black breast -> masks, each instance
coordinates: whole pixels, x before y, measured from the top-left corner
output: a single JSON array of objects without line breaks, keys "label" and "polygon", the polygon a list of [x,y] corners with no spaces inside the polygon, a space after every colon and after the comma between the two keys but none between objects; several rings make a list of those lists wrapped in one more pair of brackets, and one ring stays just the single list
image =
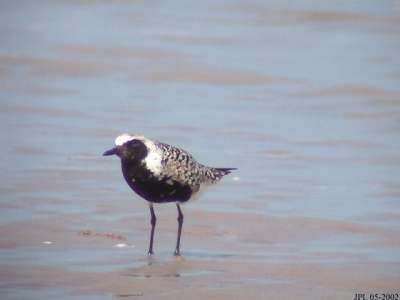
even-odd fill
[{"label": "black breast", "polygon": [[156,203],[175,202],[175,201],[182,202],[188,201],[193,193],[190,186],[182,184],[176,181],[166,177],[164,178],[160,178],[153,176],[151,172],[145,168],[145,166],[140,162],[127,162],[122,161],[122,170],[124,178],[130,187],[139,195],[147,201]]}]

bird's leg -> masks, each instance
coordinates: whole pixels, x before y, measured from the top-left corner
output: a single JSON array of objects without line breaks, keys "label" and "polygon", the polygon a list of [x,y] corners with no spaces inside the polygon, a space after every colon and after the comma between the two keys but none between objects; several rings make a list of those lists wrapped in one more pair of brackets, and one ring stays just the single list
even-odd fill
[{"label": "bird's leg", "polygon": [[180,206],[177,202],[176,207],[177,205],[178,215],[178,219],[177,217],[178,223],[178,227],[177,238],[176,247],[174,255],[176,256],[180,256],[180,242],[182,227],[183,222],[184,218],[184,217],[180,208]]},{"label": "bird's leg", "polygon": [[148,254],[151,255],[154,253],[153,250],[153,243],[154,233],[156,222],[156,216],[154,212],[153,206],[150,202],[149,206],[151,215],[151,229],[150,242],[149,247]]}]

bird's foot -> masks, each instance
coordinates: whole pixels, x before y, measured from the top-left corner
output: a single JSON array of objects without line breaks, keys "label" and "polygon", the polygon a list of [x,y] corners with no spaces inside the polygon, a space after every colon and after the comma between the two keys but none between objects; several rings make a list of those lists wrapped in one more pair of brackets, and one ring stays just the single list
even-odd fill
[{"label": "bird's foot", "polygon": [[177,262],[184,262],[185,260],[185,258],[180,254],[182,253],[176,253],[176,252],[175,250],[174,257]]},{"label": "bird's foot", "polygon": [[153,250],[149,250],[148,252],[148,256],[153,256],[154,255],[154,251]]},{"label": "bird's foot", "polygon": [[181,256],[180,251],[179,249],[176,249],[174,253],[174,256],[178,257]]}]

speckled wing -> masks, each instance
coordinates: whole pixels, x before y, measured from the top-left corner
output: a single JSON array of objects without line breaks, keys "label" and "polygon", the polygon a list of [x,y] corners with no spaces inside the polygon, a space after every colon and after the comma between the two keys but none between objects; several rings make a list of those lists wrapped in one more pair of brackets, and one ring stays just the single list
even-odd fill
[{"label": "speckled wing", "polygon": [[194,193],[199,190],[202,177],[203,169],[202,171],[203,166],[196,161],[189,153],[179,148],[167,144],[161,143],[156,144],[162,151],[163,158],[162,161],[162,167],[163,165],[161,176],[178,182],[184,185],[189,185]]}]

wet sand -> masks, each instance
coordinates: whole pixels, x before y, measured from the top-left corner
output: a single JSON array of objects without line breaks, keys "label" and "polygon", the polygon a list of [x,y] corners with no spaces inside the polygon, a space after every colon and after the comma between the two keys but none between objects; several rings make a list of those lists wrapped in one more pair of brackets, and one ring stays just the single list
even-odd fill
[{"label": "wet sand", "polygon": [[[177,2],[75,1],[45,1],[38,3],[23,1],[18,4],[3,3],[0,10],[0,142],[2,153],[0,180],[0,299],[353,299],[357,293],[399,293],[400,281],[400,123],[399,54],[400,50],[400,7],[396,1],[370,2],[328,2],[301,1],[289,7],[276,1],[237,3],[226,1],[192,3],[190,7]],[[156,206],[158,219],[153,258],[146,255],[150,223],[147,204],[132,193],[123,181],[118,160],[102,158],[101,153],[111,146],[116,135],[128,131],[184,147],[203,163],[219,167],[239,168],[198,200],[183,207],[185,218],[182,241],[182,258],[173,257],[177,226],[175,205]]]},{"label": "wet sand", "polygon": [[121,233],[95,232],[92,228],[81,231],[70,230],[71,222],[80,222],[74,218],[22,221],[1,227],[1,248],[8,261],[3,261],[0,275],[3,295],[18,298],[29,296],[49,295],[71,297],[129,298],[140,297],[144,299],[160,298],[175,299],[187,298],[250,299],[270,298],[287,299],[292,298],[333,299],[353,297],[355,292],[398,292],[400,262],[394,262],[388,257],[373,257],[376,249],[398,249],[400,242],[398,232],[355,222],[331,221],[315,218],[291,218],[242,213],[219,213],[187,209],[183,243],[183,258],[172,257],[175,223],[167,209],[163,209],[159,219],[156,245],[157,253],[153,258],[144,255],[147,240],[145,234],[147,217],[123,218],[100,225],[109,228],[121,228]]}]

